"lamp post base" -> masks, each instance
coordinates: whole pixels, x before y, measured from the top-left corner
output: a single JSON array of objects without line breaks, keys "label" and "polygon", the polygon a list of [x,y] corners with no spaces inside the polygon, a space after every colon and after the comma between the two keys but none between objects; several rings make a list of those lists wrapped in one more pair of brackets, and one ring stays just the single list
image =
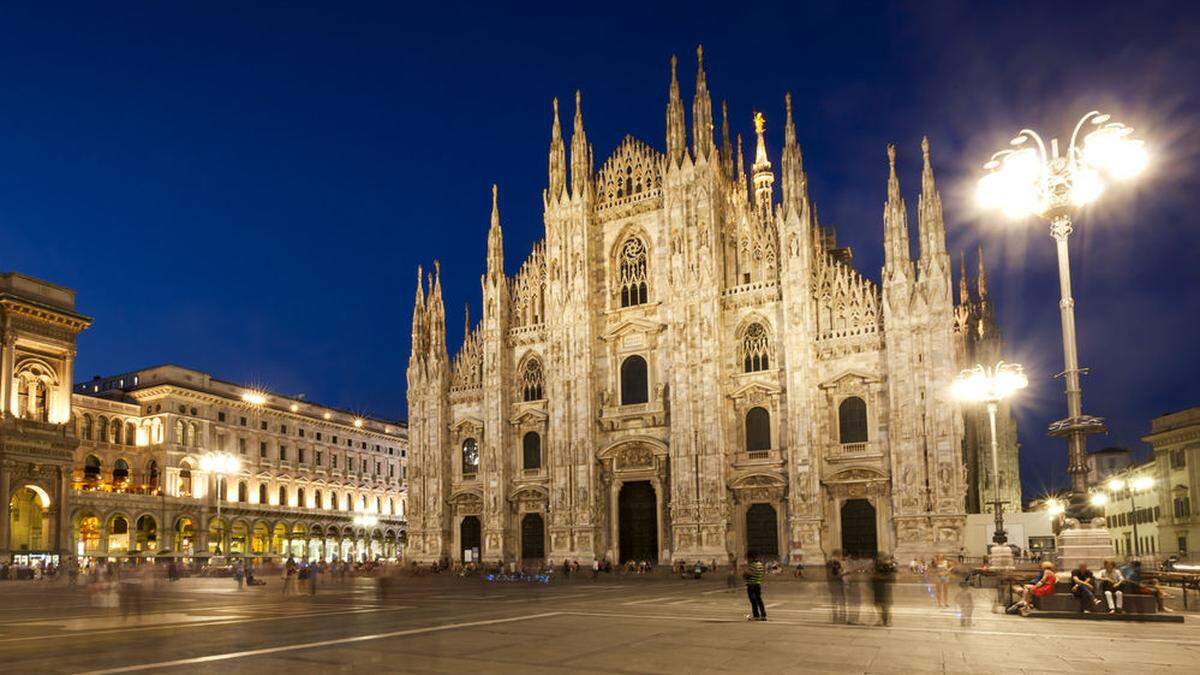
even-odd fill
[{"label": "lamp post base", "polygon": [[993,570],[1011,570],[1015,568],[1015,560],[1011,548],[1006,544],[991,544],[989,547],[989,567]]}]

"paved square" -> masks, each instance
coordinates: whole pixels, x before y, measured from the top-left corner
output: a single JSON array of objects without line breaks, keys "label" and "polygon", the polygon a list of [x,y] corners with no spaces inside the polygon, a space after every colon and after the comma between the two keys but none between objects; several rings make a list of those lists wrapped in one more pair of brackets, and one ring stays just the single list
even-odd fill
[{"label": "paved square", "polygon": [[1182,625],[1029,619],[991,614],[988,592],[977,591],[972,626],[962,626],[957,609],[934,609],[922,584],[896,584],[893,626],[874,627],[877,617],[865,588],[857,617],[863,625],[832,625],[824,583],[769,581],[764,592],[771,620],[765,623],[744,621],[747,607],[742,589],[727,590],[722,580],[604,579],[596,582],[585,579],[551,585],[438,578],[404,579],[388,597],[380,598],[371,579],[321,585],[316,595],[283,598],[277,585],[238,592],[228,580],[188,580],[155,588],[146,596],[141,613],[93,607],[88,591],[12,583],[0,587],[0,661],[12,673],[235,672],[519,672],[523,673],[806,672],[864,673],[985,672],[1197,672],[1200,666],[1200,632],[1191,616]]}]

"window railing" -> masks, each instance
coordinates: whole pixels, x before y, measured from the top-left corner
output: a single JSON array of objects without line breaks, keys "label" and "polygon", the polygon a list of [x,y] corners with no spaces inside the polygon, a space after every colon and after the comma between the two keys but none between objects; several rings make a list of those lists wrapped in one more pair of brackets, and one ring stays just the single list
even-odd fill
[{"label": "window railing", "polygon": [[851,443],[843,443],[835,444],[831,450],[831,456],[840,456],[861,454],[869,451],[870,447],[869,442],[855,442]]}]

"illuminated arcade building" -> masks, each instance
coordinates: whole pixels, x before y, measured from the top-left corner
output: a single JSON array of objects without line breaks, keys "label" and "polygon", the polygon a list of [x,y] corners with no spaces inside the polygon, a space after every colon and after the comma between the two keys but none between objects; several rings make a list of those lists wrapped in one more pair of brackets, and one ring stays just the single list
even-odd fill
[{"label": "illuminated arcade building", "polygon": [[[79,441],[72,478],[72,553],[115,556],[165,550],[185,555],[226,553],[278,558],[289,555],[324,560],[356,560],[399,557],[403,538],[407,452],[406,429],[402,423],[367,417],[218,380],[205,373],[169,364],[78,383],[73,396],[74,428]],[[205,460],[213,455],[228,459],[223,476]]]},{"label": "illuminated arcade building", "polygon": [[[167,364],[71,386],[76,335],[91,324],[91,319],[76,312],[74,291],[16,273],[0,274],[0,342],[2,353],[0,389],[0,560],[28,562],[59,560],[64,553],[119,558],[168,552],[183,556],[223,553],[270,557],[355,560],[399,557],[404,539],[406,503],[407,429],[402,422],[371,418],[214,379],[208,374]],[[212,470],[216,456],[229,474],[220,478]]]}]

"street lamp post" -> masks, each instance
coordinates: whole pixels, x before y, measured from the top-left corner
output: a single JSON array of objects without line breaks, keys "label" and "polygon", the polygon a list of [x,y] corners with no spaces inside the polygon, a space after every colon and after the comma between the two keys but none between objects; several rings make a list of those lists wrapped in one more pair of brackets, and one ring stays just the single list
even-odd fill
[{"label": "street lamp post", "polygon": [[[991,368],[981,365],[962,371],[953,385],[952,393],[955,398],[964,402],[984,403],[989,414],[992,469],[992,483],[995,524],[992,555],[1008,562],[1007,567],[1012,567],[1011,551],[1007,546],[1007,536],[1004,527],[1002,501],[1000,497],[998,447],[996,428],[996,415],[999,403],[1027,386],[1028,382],[1021,365],[1001,361]],[[998,564],[993,560],[993,567],[1000,567],[1004,563]]]},{"label": "street lamp post", "polygon": [[[1050,435],[1066,437],[1068,442],[1068,472],[1074,494],[1084,495],[1087,491],[1086,436],[1104,431],[1104,419],[1083,414],[1079,367],[1073,299],[1070,280],[1068,238],[1072,231],[1072,211],[1098,199],[1105,186],[1103,176],[1117,180],[1129,179],[1141,172],[1148,160],[1143,141],[1130,138],[1133,128],[1110,120],[1110,115],[1091,110],[1075,126],[1065,157],[1059,154],[1058,139],[1051,139],[1049,152],[1041,137],[1034,130],[1024,129],[1009,143],[1014,147],[996,152],[984,167],[987,172],[979,182],[977,196],[983,208],[1000,208],[1008,217],[1019,218],[1035,215],[1049,221],[1051,235],[1056,242],[1060,288],[1060,303],[1067,405],[1067,417],[1050,425]],[[1095,128],[1085,135],[1080,146],[1080,131],[1088,124]]]},{"label": "street lamp post", "polygon": [[201,457],[200,464],[201,469],[216,475],[216,491],[217,521],[221,528],[220,533],[220,540],[218,544],[218,554],[223,553],[222,548],[224,541],[225,527],[221,517],[222,491],[222,479],[228,476],[237,474],[241,468],[241,460],[226,452],[215,452],[206,454]]}]

